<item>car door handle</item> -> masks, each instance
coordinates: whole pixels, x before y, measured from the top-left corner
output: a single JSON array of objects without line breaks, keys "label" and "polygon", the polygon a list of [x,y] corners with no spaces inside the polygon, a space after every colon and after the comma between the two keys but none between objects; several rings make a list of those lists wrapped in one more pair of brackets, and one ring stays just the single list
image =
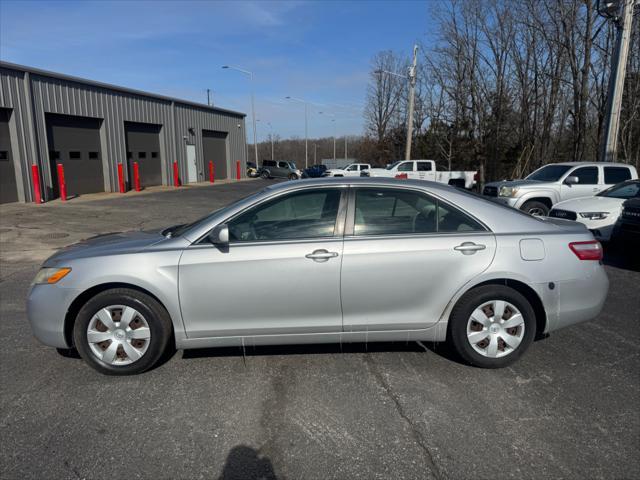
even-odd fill
[{"label": "car door handle", "polygon": [[307,258],[319,262],[325,262],[330,259],[338,256],[338,252],[330,252],[324,249],[320,249],[314,251],[304,256]]},{"label": "car door handle", "polygon": [[486,249],[486,246],[481,244],[476,244],[472,242],[463,242],[462,244],[455,247],[454,246],[454,250],[460,251],[465,255],[471,255],[478,251]]}]

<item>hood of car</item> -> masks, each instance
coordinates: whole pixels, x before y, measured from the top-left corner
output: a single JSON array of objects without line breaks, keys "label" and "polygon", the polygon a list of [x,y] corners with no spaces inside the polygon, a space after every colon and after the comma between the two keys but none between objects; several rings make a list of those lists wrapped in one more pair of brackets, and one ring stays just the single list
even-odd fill
[{"label": "hood of car", "polygon": [[70,245],[59,250],[44,262],[46,266],[74,259],[126,253],[134,253],[165,239],[160,230],[142,231],[120,232],[104,234],[88,238],[77,243]]},{"label": "hood of car", "polygon": [[532,180],[509,180],[511,181],[503,180],[505,181],[500,181],[488,183],[484,186],[490,186],[499,188],[503,186],[512,187],[519,187],[534,186],[532,185],[539,186],[543,186],[548,182],[543,182]]},{"label": "hood of car", "polygon": [[563,201],[558,203],[553,206],[553,209],[559,209],[577,212],[596,212],[605,211],[609,212],[620,209],[625,199],[622,199],[599,196],[592,196],[590,197],[584,197]]}]

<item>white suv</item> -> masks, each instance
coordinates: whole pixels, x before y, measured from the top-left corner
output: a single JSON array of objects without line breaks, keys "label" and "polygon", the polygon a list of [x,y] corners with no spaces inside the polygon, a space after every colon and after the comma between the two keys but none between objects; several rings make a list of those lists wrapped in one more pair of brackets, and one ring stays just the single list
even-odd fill
[{"label": "white suv", "polygon": [[624,163],[569,162],[550,164],[543,166],[522,180],[506,181],[489,183],[484,187],[483,194],[500,203],[519,209],[536,216],[547,216],[553,205],[561,201],[582,197],[590,197],[611,186],[627,180],[639,178],[635,167]]}]

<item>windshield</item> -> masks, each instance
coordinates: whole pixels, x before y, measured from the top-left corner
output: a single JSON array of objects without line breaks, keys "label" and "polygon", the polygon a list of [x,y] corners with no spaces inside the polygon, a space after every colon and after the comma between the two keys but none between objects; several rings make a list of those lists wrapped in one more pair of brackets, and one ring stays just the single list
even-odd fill
[{"label": "windshield", "polygon": [[190,223],[173,226],[162,231],[163,235],[173,238],[181,236],[187,231],[206,223],[211,220],[215,216],[226,210],[230,210],[238,204],[262,194],[266,190],[264,189],[247,197],[242,198],[225,206],[213,211],[202,217]]},{"label": "windshield", "polygon": [[288,162],[289,167],[295,170],[297,169],[295,162]]},{"label": "windshield", "polygon": [[402,161],[396,161],[391,164],[386,166],[386,169],[389,170],[393,169],[396,165],[397,165]]},{"label": "windshield", "polygon": [[636,181],[632,182],[626,182],[622,184],[618,184],[611,187],[599,193],[597,196],[622,199],[628,199],[638,197],[640,197],[640,182]]},{"label": "windshield", "polygon": [[545,182],[550,182],[559,180],[562,175],[566,173],[573,166],[561,165],[547,165],[537,170],[525,178],[528,180],[540,181]]}]

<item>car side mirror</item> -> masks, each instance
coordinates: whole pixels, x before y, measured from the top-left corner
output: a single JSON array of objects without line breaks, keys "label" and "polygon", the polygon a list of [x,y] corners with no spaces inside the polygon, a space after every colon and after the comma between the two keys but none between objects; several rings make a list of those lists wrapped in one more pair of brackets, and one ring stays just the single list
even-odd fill
[{"label": "car side mirror", "polygon": [[226,247],[229,243],[229,229],[227,224],[220,224],[213,229],[208,235],[208,239],[213,245]]},{"label": "car side mirror", "polygon": [[569,185],[578,184],[579,182],[579,178],[576,176],[568,176],[564,181],[565,184]]}]

